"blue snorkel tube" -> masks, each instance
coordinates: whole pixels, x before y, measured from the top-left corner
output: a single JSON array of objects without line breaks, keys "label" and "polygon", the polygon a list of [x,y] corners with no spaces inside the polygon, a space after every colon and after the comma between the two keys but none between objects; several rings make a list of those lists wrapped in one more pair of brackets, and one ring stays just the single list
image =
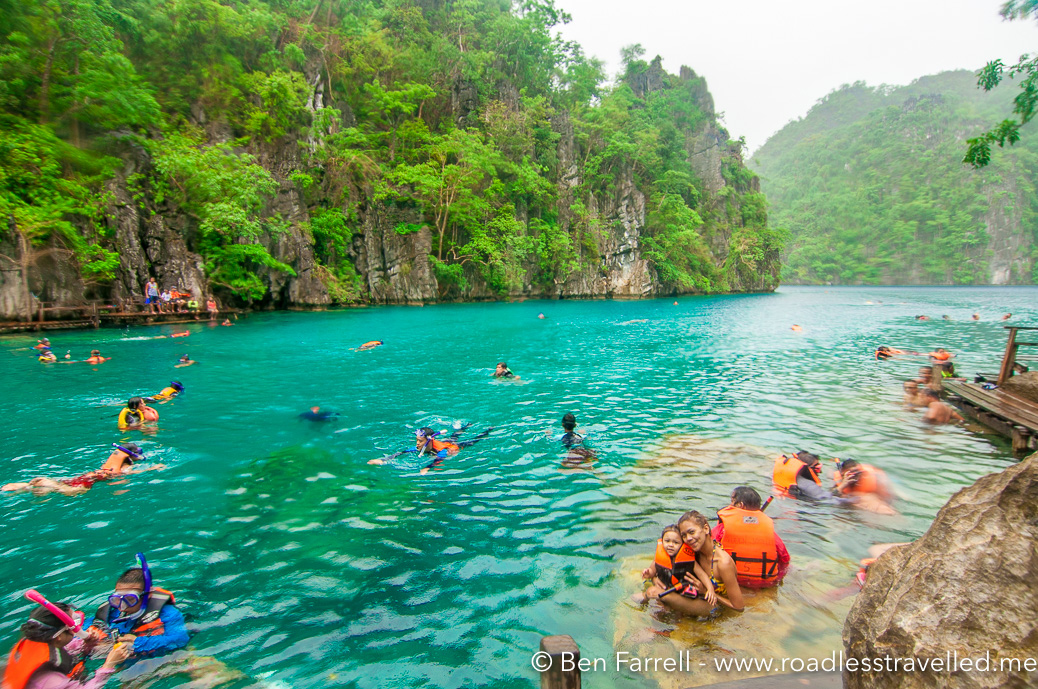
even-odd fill
[{"label": "blue snorkel tube", "polygon": [[135,554],[143,574],[144,584],[144,591],[142,597],[142,601],[141,605],[142,609],[147,607],[149,595],[152,584],[152,579],[150,569],[143,553],[139,552]]}]

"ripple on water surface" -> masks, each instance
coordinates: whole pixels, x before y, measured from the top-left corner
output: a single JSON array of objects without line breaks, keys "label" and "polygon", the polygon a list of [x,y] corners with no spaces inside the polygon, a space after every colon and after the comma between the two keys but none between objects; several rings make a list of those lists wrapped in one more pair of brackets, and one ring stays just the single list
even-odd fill
[{"label": "ripple on water surface", "polygon": [[[254,315],[231,328],[196,327],[184,341],[147,339],[163,329],[57,333],[54,347],[78,351],[97,347],[113,359],[101,366],[39,366],[24,336],[0,341],[6,376],[0,406],[5,442],[2,481],[78,475],[103,463],[113,441],[132,440],[169,469],[99,486],[79,498],[3,495],[0,572],[8,611],[0,625],[9,642],[29,605],[18,596],[29,586],[93,609],[137,550],[147,551],[158,583],[177,592],[194,634],[189,672],[243,685],[260,681],[270,686],[527,686],[535,678],[528,659],[543,634],[572,633],[587,657],[611,657],[616,650],[663,658],[688,649],[698,658],[761,655],[820,657],[837,648],[850,597],[841,598],[869,544],[918,537],[953,491],[1012,462],[1005,443],[975,427],[929,428],[900,403],[899,383],[921,364],[915,358],[878,363],[870,357],[879,343],[922,352],[940,345],[959,353],[957,368],[968,375],[995,367],[1005,342],[998,314],[1034,321],[1038,289],[784,289],[773,295],[625,302],[543,302]],[[688,621],[631,602],[661,529],[689,508],[709,514],[726,504],[731,488],[744,483],[768,493],[773,452],[802,449],[874,463],[887,471],[898,494],[899,516],[885,517],[779,500],[768,509],[793,557],[793,568],[780,590],[750,595],[746,613]],[[422,477],[416,471],[426,460],[371,467],[365,461],[406,448],[416,427],[455,428],[467,423],[462,439],[493,427],[489,437]],[[160,407],[159,431],[150,435],[118,433],[114,416],[129,395],[155,393],[173,378],[185,383],[185,395]],[[619,687],[685,686],[717,680],[706,668],[687,673],[612,672],[597,680]],[[558,444],[558,419],[574,411],[598,458],[595,462],[568,461]],[[152,676],[139,672],[133,686],[173,687],[184,682],[184,668],[174,664]],[[315,403],[342,415],[328,425],[299,421],[295,415]],[[523,379],[517,384],[490,380],[493,365],[503,359]],[[387,344],[367,353],[350,349],[375,337]],[[200,364],[179,370],[171,366],[186,351]],[[954,320],[914,321],[918,312]]]}]

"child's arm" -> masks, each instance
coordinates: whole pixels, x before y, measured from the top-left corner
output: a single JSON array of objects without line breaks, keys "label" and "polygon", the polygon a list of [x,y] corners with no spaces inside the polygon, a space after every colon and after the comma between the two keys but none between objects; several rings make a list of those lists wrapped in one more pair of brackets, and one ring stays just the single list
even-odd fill
[{"label": "child's arm", "polygon": [[697,560],[694,564],[693,573],[696,579],[698,579],[703,591],[704,598],[710,605],[714,605],[717,599],[711,579],[702,566],[701,566]]},{"label": "child's arm", "polygon": [[656,578],[657,573],[656,564],[654,561],[650,566],[643,570],[642,575],[642,579],[652,579]]}]

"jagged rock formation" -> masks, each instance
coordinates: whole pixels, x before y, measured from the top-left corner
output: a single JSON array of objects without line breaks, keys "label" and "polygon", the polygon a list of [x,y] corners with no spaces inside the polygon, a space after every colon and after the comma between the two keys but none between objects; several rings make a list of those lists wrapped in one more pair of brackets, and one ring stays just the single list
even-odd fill
[{"label": "jagged rock formation", "polygon": [[[1005,471],[985,477],[954,495],[938,514],[928,532],[915,542],[886,551],[870,569],[867,583],[844,622],[843,639],[849,658],[878,658],[917,659],[913,671],[877,672],[844,672],[846,689],[905,689],[943,687],[978,689],[1033,686],[1033,673],[1023,670],[1022,660],[1038,658],[1038,590],[1034,583],[1038,573],[1038,453]],[[967,659],[990,658],[990,667],[980,669],[920,668],[919,659],[947,661],[948,653]]]}]

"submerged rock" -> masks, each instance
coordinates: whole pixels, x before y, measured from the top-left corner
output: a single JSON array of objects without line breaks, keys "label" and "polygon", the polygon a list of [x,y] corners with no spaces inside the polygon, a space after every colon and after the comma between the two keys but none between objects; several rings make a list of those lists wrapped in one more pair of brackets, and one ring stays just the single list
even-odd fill
[{"label": "submerged rock", "polygon": [[[1022,661],[1038,656],[1038,589],[1035,585],[1038,566],[1038,453],[1016,466],[985,477],[954,495],[938,514],[928,532],[915,542],[889,550],[870,569],[868,581],[845,621],[842,638],[849,658],[900,658],[901,671],[844,672],[847,689],[893,687],[904,689],[931,687],[1033,687]],[[922,661],[942,660],[942,667],[921,669]],[[980,669],[963,666],[962,659],[980,660]],[[957,667],[947,668],[949,656],[959,658]],[[905,672],[904,662],[915,658],[915,667]]]}]

